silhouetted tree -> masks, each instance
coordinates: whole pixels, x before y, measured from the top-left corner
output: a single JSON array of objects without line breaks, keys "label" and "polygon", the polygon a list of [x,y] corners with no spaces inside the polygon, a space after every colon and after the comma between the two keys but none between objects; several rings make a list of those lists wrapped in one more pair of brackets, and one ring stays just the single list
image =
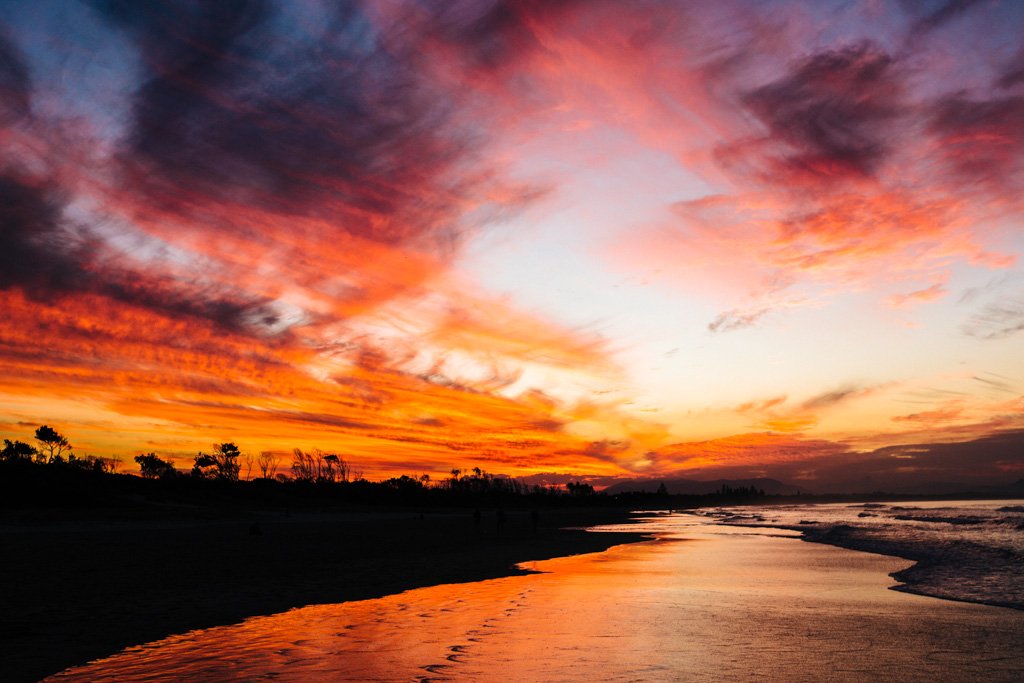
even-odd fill
[{"label": "silhouetted tree", "polygon": [[141,477],[149,478],[166,478],[174,476],[177,472],[171,462],[162,459],[151,452],[148,454],[140,454],[134,458],[135,462],[139,464]]},{"label": "silhouetted tree", "polygon": [[350,466],[342,457],[316,449],[309,452],[304,452],[296,447],[293,451],[292,473],[295,480],[313,483],[334,482],[348,482],[350,477]]},{"label": "silhouetted tree", "polygon": [[322,458],[316,450],[307,453],[296,447],[293,451],[292,471],[293,479],[297,481],[313,483],[319,480],[321,472],[322,462]]},{"label": "silhouetted tree", "polygon": [[330,481],[342,482],[343,483],[348,482],[350,478],[350,466],[344,458],[335,454],[328,454],[323,456],[324,467],[323,470],[324,478]]},{"label": "silhouetted tree", "polygon": [[41,459],[45,456],[45,461],[49,463],[57,459],[61,459],[63,452],[70,452],[72,447],[67,438],[47,425],[42,425],[36,430],[35,435],[36,440],[40,442],[40,452],[37,457]]},{"label": "silhouetted tree", "polygon": [[424,486],[421,480],[407,475],[400,475],[402,476],[389,479],[382,482],[385,486],[395,489],[402,492],[410,492],[423,490]]},{"label": "silhouetted tree", "polygon": [[193,467],[191,471],[191,476],[199,478],[215,478],[214,469],[216,465],[216,459],[211,455],[200,452],[195,457]]},{"label": "silhouetted tree", "polygon": [[66,463],[60,455],[54,457],[53,463],[65,465],[76,468],[81,470],[95,472],[100,474],[109,472],[108,467],[107,460],[102,458],[87,454],[82,457],[77,457],[72,453],[68,455]]},{"label": "silhouetted tree", "polygon": [[665,483],[661,482],[657,490],[657,494],[661,496],[668,496],[668,491]]},{"label": "silhouetted tree", "polygon": [[13,441],[4,438],[4,447],[0,453],[0,460],[6,460],[10,461],[17,460],[25,460],[30,461],[38,454],[38,450],[29,444],[17,440]]},{"label": "silhouetted tree", "polygon": [[320,481],[334,482],[337,473],[336,471],[339,464],[339,459],[337,455],[333,454],[326,454],[322,456],[322,464]]},{"label": "silhouetted tree", "polygon": [[592,485],[581,481],[573,482],[569,481],[566,485],[566,488],[572,496],[582,496],[593,495],[595,491]]},{"label": "silhouetted tree", "polygon": [[460,481],[461,470],[457,468],[454,468],[450,470],[451,477],[448,481],[448,487],[453,490],[457,488]]},{"label": "silhouetted tree", "polygon": [[263,479],[267,479],[274,478],[278,465],[279,457],[271,451],[262,451],[257,459],[257,465]]},{"label": "silhouetted tree", "polygon": [[237,445],[230,443],[213,444],[213,454],[200,453],[195,457],[192,472],[193,477],[209,478],[228,481],[237,481],[239,477],[240,465],[237,458],[241,455]]}]

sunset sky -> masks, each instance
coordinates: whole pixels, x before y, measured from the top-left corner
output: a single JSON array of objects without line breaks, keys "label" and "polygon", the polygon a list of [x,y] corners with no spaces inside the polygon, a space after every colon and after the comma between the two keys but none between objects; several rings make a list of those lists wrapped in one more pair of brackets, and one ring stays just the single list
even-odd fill
[{"label": "sunset sky", "polygon": [[0,436],[28,441],[43,422],[67,434],[79,454],[124,456],[153,451],[188,468],[196,451],[227,440],[249,453],[317,448],[342,454],[369,478],[474,467],[551,483],[583,476],[599,486],[626,477],[773,476],[805,485],[867,476],[1009,483],[1024,476],[1024,3],[1007,1],[679,2],[652,0],[375,0],[340,2],[34,0],[0,4]]}]

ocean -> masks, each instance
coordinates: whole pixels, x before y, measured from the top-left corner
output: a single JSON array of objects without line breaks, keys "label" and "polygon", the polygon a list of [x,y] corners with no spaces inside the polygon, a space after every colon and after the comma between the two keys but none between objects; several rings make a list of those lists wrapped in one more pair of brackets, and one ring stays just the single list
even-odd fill
[{"label": "ocean", "polygon": [[[1024,681],[1024,611],[966,602],[1014,603],[1020,599],[1013,558],[1020,558],[1021,513],[1016,503],[886,504],[737,508],[650,516],[630,527],[651,533],[650,541],[617,546],[604,552],[520,564],[534,573],[479,582],[422,588],[374,600],[310,606],[146,643],[53,676],[47,681],[259,681],[565,681],[655,682],[749,680],[798,682],[837,681]],[[884,549],[925,558],[932,568],[922,581],[904,578],[914,562],[873,552]],[[800,540],[802,534],[872,550],[863,552]],[[918,593],[944,591],[957,602],[905,592],[912,584]]]},{"label": "ocean", "polygon": [[995,501],[890,502],[882,503],[764,506],[712,509],[699,513],[724,524],[797,530],[807,540],[913,560],[916,564],[893,575],[902,585],[894,588],[942,598],[1024,609],[1024,501]]}]

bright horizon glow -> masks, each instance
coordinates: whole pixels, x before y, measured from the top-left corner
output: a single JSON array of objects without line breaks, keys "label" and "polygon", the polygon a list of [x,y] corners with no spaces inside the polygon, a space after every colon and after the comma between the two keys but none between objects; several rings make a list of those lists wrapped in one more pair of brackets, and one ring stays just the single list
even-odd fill
[{"label": "bright horizon glow", "polygon": [[212,442],[233,441],[250,454],[320,448],[342,454],[370,478],[472,467],[553,483],[581,477],[600,485],[626,477],[778,476],[813,485],[894,471],[886,448],[916,443],[923,454],[898,463],[900,473],[926,480],[1008,483],[1024,476],[1024,79],[1023,8],[1015,3],[862,3],[721,2],[709,7],[655,0],[554,5],[526,1],[468,0],[429,8],[418,2],[239,4],[152,7],[52,0],[0,8],[0,315],[0,433],[27,441],[43,422],[68,435],[79,453],[131,456],[152,450],[184,467]]}]

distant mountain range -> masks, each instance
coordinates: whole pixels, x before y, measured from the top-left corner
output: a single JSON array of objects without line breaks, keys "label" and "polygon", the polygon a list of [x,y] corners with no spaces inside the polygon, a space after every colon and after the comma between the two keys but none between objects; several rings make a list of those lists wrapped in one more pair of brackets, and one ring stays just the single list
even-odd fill
[{"label": "distant mountain range", "polygon": [[799,492],[808,492],[806,488],[802,489],[771,478],[731,479],[721,479],[704,481],[684,478],[666,478],[662,479],[640,479],[617,483],[607,488],[604,492],[611,494],[633,492],[656,492],[663,483],[670,494],[693,495],[701,495],[713,493],[725,486],[735,489],[741,487],[747,488],[752,487],[762,490],[768,495],[793,495]]},{"label": "distant mountain range", "polygon": [[1024,479],[1005,485],[990,485],[966,483],[904,480],[881,483],[871,478],[850,481],[832,482],[818,482],[814,489],[792,485],[770,478],[727,479],[701,480],[668,477],[655,479],[638,479],[616,483],[604,490],[609,494],[636,492],[656,492],[663,483],[670,494],[697,495],[715,493],[725,486],[735,489],[753,487],[764,491],[766,495],[823,494],[863,494],[882,493],[917,495],[953,495],[959,493],[969,493],[990,496],[1005,495],[1009,497],[1024,495]]}]

